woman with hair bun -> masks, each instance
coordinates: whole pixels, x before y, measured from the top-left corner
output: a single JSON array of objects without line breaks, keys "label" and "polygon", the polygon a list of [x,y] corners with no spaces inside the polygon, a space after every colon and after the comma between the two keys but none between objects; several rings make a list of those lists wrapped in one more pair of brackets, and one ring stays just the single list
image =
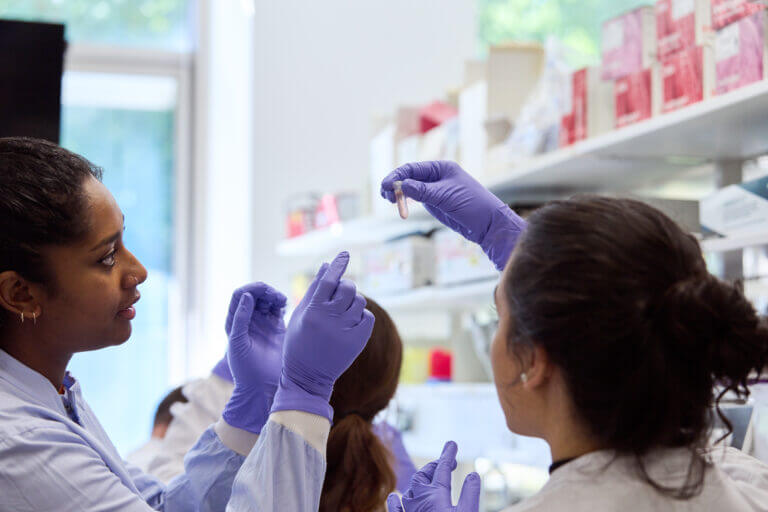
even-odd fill
[{"label": "woman with hair bun", "polygon": [[[494,294],[500,324],[490,349],[494,379],[508,428],[518,434],[543,438],[550,446],[553,461],[550,480],[538,494],[508,510],[513,511],[677,510],[716,511],[768,511],[768,466],[732,448],[714,447],[709,443],[715,413],[720,415],[719,400],[727,392],[746,398],[750,379],[764,372],[768,361],[768,330],[740,289],[708,274],[698,242],[658,210],[638,201],[597,197],[582,197],[548,203],[525,221],[453,162],[422,162],[399,167],[382,182],[382,196],[394,203],[394,182],[400,182],[405,195],[423,203],[432,215],[480,246],[503,274]],[[392,494],[388,501],[389,511],[477,512],[480,483],[476,474],[467,476],[457,508],[450,501],[450,475],[455,466],[456,444],[448,442],[440,459],[417,472],[402,499]]]}]

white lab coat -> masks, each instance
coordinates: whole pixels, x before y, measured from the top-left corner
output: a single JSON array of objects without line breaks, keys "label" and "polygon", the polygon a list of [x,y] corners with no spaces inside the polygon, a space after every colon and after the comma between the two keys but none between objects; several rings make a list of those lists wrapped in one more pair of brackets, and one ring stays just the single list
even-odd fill
[{"label": "white lab coat", "polygon": [[212,374],[207,377],[191,381],[183,387],[182,392],[189,402],[175,402],[171,407],[172,420],[161,443],[158,443],[152,447],[154,453],[146,454],[139,467],[146,472],[158,478],[163,482],[167,482],[184,471],[184,457],[199,437],[210,425],[218,420],[233,391],[233,383]]},{"label": "white lab coat", "polygon": [[[715,448],[711,451],[714,465],[707,470],[702,494],[688,500],[676,500],[660,494],[642,479],[636,471],[633,458],[624,456],[615,458],[611,451],[601,451],[587,454],[555,470],[547,483],[538,494],[506,510],[506,512],[562,511],[577,512],[611,511],[644,512],[669,511],[684,512],[707,512],[768,511],[768,466],[734,448]],[[689,452],[682,449],[657,450],[648,460],[646,466],[650,475],[657,481],[666,486],[676,486],[684,481],[690,458]]]}]

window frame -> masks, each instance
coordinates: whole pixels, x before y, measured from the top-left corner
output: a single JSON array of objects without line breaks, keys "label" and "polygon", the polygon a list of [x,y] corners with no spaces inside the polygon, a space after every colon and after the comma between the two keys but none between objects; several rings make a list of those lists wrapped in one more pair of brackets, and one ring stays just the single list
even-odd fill
[{"label": "window frame", "polygon": [[193,87],[195,54],[191,52],[179,52],[75,43],[69,44],[65,54],[64,71],[164,76],[174,78],[177,82],[177,104],[174,115],[174,126],[173,211],[172,272],[174,285],[170,288],[167,349],[168,359],[168,386],[178,385],[187,380],[190,374],[189,353],[189,337],[194,290],[198,284],[194,276],[195,261],[194,257],[196,216],[193,207],[193,187],[196,169],[194,165],[193,152],[195,92]]}]

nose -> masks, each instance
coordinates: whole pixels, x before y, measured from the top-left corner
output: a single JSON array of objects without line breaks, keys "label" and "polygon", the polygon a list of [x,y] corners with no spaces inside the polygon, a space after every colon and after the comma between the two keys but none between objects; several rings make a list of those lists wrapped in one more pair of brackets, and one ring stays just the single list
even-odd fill
[{"label": "nose", "polygon": [[147,270],[133,254],[126,250],[127,255],[129,262],[128,268],[123,278],[122,286],[127,289],[137,286],[145,281],[147,277]]}]

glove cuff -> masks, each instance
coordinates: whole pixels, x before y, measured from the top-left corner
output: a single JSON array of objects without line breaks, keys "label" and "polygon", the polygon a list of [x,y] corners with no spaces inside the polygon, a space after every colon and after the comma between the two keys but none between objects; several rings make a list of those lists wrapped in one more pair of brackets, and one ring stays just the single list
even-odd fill
[{"label": "glove cuff", "polygon": [[310,393],[283,373],[281,376],[277,391],[272,405],[271,412],[284,411],[291,410],[302,411],[325,417],[332,423],[333,417],[333,409],[329,403],[332,389],[325,395],[321,395]]},{"label": "glove cuff", "polygon": [[488,230],[480,244],[484,252],[494,264],[498,271],[503,271],[520,236],[526,228],[527,224],[525,220],[520,217],[506,204],[502,204],[500,207],[494,210]]}]

